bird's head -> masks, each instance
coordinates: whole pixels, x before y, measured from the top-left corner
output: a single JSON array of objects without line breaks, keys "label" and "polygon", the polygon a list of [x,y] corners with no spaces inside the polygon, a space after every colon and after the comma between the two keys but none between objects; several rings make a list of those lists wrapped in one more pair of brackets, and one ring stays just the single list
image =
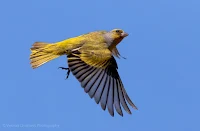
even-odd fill
[{"label": "bird's head", "polygon": [[111,35],[112,38],[115,39],[122,39],[127,36],[128,36],[128,33],[127,33],[120,29],[114,29],[110,31]]},{"label": "bird's head", "polygon": [[128,33],[125,32],[121,29],[114,29],[110,31],[105,34],[106,43],[108,44],[110,50],[111,49],[112,50],[117,44],[121,42],[121,40],[127,36],[128,36]]}]

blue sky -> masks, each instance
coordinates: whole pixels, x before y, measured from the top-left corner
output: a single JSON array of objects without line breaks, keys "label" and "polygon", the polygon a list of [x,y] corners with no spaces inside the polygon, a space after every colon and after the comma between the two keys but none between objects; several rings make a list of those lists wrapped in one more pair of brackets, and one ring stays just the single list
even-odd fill
[{"label": "blue sky", "polygon": [[[147,131],[199,131],[200,112],[199,96],[200,88],[200,64],[199,60],[200,56],[200,23],[200,0],[167,0],[163,1],[159,0],[103,0],[99,1],[95,0],[73,0],[69,1],[61,0],[2,0],[0,3],[0,31],[1,49],[0,53],[1,65],[0,102],[1,106],[0,111],[0,130],[14,130],[45,131],[43,130],[78,131],[82,130],[93,131],[112,130],[119,131],[124,130]],[[66,59],[64,56],[50,62],[35,70],[31,68],[29,63],[30,47],[36,41],[54,42],[85,33],[97,30],[110,30],[114,28],[121,28],[130,34],[124,39],[118,47],[122,55],[128,59],[117,59],[120,74],[128,94],[139,109],[138,111],[132,110],[133,115],[129,115],[124,112],[124,117],[121,117],[115,113],[115,118],[111,117],[107,111],[103,111],[84,91],[74,76],[70,75],[69,79],[65,80],[66,71],[56,69],[60,66],[67,66]],[[57,125],[57,127],[10,127],[18,125]]]}]

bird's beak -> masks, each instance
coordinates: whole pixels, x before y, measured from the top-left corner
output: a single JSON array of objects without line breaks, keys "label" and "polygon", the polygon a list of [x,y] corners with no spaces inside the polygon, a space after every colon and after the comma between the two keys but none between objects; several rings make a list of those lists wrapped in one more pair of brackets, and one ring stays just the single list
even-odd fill
[{"label": "bird's beak", "polygon": [[124,32],[120,34],[122,35],[120,36],[125,37],[129,35],[129,34],[125,32]]}]

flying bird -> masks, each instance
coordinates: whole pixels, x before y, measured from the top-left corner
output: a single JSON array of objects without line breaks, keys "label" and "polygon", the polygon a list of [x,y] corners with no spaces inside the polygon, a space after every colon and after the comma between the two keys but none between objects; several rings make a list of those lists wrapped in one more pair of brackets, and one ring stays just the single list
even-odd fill
[{"label": "flying bird", "polygon": [[134,108],[137,109],[137,108],[131,100],[128,95],[124,87],[121,79],[117,71],[118,67],[116,61],[114,57],[120,57],[120,54],[116,46],[129,34],[120,29],[114,29],[110,31],[98,31],[92,32],[75,37],[71,38],[58,42],[54,43],[36,42],[33,44],[31,48],[30,63],[33,69],[34,69],[58,57],[63,55],[67,55],[68,64],[68,68],[60,67],[60,68],[68,70],[67,76],[68,78],[70,71],[75,76],[80,83],[86,93],[88,93],[91,98],[95,98],[94,99],[98,105],[99,103],[104,111],[107,108],[111,116],[114,116],[114,108],[119,115],[123,116],[122,106],[127,113],[131,114],[128,104]]}]

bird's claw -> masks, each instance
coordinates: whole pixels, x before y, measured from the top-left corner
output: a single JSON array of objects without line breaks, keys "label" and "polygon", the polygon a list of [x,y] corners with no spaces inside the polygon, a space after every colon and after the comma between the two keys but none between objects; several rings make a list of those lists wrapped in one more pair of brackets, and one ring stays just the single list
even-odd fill
[{"label": "bird's claw", "polygon": [[58,67],[58,69],[67,70],[67,74],[66,79],[68,79],[70,73],[70,69],[65,67]]}]

